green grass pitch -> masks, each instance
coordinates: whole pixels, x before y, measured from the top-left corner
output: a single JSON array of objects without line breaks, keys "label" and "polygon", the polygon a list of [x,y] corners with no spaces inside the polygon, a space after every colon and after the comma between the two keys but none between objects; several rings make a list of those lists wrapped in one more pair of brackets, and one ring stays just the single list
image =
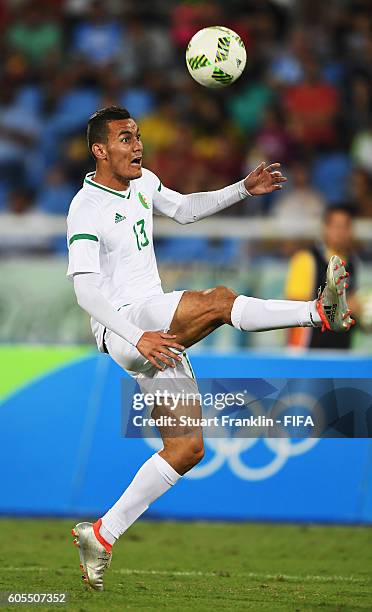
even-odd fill
[{"label": "green grass pitch", "polygon": [[0,590],[16,592],[68,592],[69,606],[5,606],[1,610],[28,609],[55,610],[59,608],[78,611],[145,610],[203,611],[232,610],[311,612],[321,610],[338,612],[364,610],[372,611],[372,532],[370,528],[354,527],[308,526],[259,524],[148,522],[142,521],[133,526],[115,547],[112,565],[106,576],[104,593],[87,591],[81,581],[77,549],[72,545],[71,528],[74,520],[25,520],[1,519],[1,541]]}]

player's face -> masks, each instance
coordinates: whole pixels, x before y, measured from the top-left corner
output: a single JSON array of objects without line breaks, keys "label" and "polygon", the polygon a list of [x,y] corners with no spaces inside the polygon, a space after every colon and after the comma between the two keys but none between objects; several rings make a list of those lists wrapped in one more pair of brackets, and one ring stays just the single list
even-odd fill
[{"label": "player's face", "polygon": [[140,136],[138,127],[133,119],[125,119],[112,121],[108,123],[108,135],[106,149],[107,157],[112,173],[119,178],[130,180],[138,178],[142,175],[142,159],[143,147]]}]

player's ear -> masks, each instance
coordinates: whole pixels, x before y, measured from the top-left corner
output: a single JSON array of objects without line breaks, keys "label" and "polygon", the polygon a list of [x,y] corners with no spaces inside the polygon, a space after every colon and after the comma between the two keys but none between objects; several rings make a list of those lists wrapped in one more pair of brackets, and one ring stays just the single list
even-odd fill
[{"label": "player's ear", "polygon": [[94,156],[96,159],[100,159],[102,160],[107,158],[107,154],[105,145],[101,143],[94,143],[92,146],[92,152]]}]

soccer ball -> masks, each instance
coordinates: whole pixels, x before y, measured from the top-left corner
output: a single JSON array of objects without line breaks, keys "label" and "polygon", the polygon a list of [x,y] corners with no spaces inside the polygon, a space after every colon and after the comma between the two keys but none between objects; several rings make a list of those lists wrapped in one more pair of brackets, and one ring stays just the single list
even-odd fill
[{"label": "soccer ball", "polygon": [[186,52],[186,64],[189,72],[194,79],[201,85],[211,88],[219,88],[229,85],[238,79],[241,75],[244,69],[246,62],[246,52],[244,44],[240,37],[231,29],[221,26],[214,26],[205,28],[199,31],[193,36],[188,45]]}]

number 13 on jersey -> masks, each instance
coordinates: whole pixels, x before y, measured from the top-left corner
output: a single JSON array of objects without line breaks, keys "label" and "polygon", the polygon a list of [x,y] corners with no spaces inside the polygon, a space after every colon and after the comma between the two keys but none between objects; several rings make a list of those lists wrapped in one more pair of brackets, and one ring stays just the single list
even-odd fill
[{"label": "number 13 on jersey", "polygon": [[149,240],[146,233],[145,228],[145,223],[144,219],[140,219],[142,220],[138,220],[133,226],[133,229],[136,239],[138,250],[140,250],[145,247],[149,244]]}]

